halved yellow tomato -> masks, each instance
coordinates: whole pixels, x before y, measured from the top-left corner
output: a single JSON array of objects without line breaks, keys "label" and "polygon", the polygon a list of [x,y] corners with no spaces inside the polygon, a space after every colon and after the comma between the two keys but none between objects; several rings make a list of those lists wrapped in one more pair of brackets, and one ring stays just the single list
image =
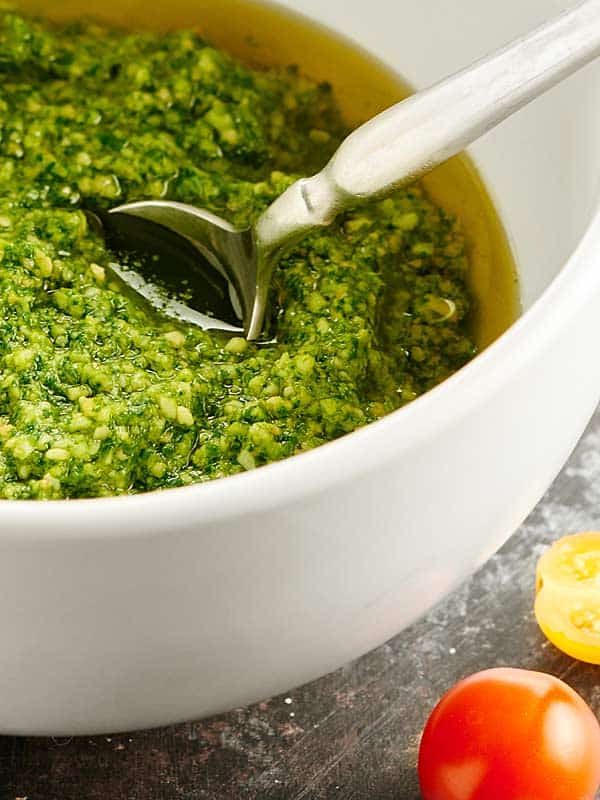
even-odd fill
[{"label": "halved yellow tomato", "polygon": [[572,657],[589,663],[600,664],[600,532],[587,532],[572,535],[561,539],[542,555],[538,563],[536,581],[535,615],[540,628],[549,640],[559,649]]}]

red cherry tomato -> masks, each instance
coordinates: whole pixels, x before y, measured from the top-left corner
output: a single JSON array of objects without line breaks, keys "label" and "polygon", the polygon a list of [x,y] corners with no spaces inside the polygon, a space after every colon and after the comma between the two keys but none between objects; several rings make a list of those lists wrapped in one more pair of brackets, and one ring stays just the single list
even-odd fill
[{"label": "red cherry tomato", "polygon": [[494,669],[474,675],[459,683],[444,696],[431,715],[424,730],[419,756],[419,776],[424,800],[593,800],[600,783],[600,726],[592,711],[578,694],[557,678],[541,673],[515,669]]}]

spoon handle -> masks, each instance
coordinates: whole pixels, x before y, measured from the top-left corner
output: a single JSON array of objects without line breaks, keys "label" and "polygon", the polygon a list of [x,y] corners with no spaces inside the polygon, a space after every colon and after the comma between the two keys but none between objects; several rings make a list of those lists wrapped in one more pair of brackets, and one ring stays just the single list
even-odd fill
[{"label": "spoon handle", "polygon": [[346,205],[348,197],[366,199],[386,194],[401,184],[413,180],[462,150],[507,117],[600,54],[600,0],[587,0],[575,8],[563,14],[521,39],[428,89],[387,110],[362,126],[345,140],[324,171],[327,181],[333,184],[330,194],[339,196],[341,205]]},{"label": "spoon handle", "polygon": [[600,0],[587,0],[527,35],[433,86],[412,96],[385,111],[360,127],[345,140],[323,170],[315,176],[296,182],[268,208],[256,225],[256,237],[263,274],[259,276],[259,283],[268,283],[270,265],[285,249],[313,227],[330,224],[338,213],[361,201],[384,196],[402,185],[414,180],[457,153],[530,101],[593,59],[600,54]]}]

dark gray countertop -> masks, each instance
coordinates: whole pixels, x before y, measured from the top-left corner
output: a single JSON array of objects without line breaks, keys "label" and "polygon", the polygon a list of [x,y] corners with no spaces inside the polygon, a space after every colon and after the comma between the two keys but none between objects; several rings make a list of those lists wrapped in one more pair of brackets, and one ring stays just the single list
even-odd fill
[{"label": "dark gray countertop", "polygon": [[506,546],[475,577],[420,622],[369,655],[327,677],[281,697],[210,720],[165,729],[114,736],[68,740],[0,739],[0,800],[228,800],[247,798],[265,800],[389,800],[418,800],[415,768],[418,740],[425,718],[440,695],[461,676],[499,664],[546,670],[568,681],[600,714],[600,669],[579,664],[558,653],[539,633],[532,615],[535,562],[547,544],[567,533],[600,527],[600,416],[599,412],[566,468],[536,510]]}]

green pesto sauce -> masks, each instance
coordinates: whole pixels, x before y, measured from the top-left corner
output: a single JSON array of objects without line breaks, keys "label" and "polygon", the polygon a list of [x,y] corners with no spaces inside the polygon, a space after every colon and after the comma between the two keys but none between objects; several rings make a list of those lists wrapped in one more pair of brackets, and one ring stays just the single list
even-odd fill
[{"label": "green pesto sauce", "polygon": [[259,347],[160,320],[113,284],[107,265],[115,258],[87,225],[81,207],[107,207],[127,201],[163,197],[208,208],[239,226],[249,225],[294,179],[320,169],[347,132],[329,87],[308,81],[293,69],[283,72],[249,70],[187,31],[167,34],[111,32],[85,22],[59,30],[0,10],[0,497],[24,499],[116,495],[190,484],[237,473],[307,450],[347,433],[411,401],[461,367],[476,351],[467,326],[470,303],[464,238],[455,220],[434,204],[418,184],[385,201],[343,216],[329,229],[310,235],[281,265],[276,275],[271,326],[278,343]]}]

